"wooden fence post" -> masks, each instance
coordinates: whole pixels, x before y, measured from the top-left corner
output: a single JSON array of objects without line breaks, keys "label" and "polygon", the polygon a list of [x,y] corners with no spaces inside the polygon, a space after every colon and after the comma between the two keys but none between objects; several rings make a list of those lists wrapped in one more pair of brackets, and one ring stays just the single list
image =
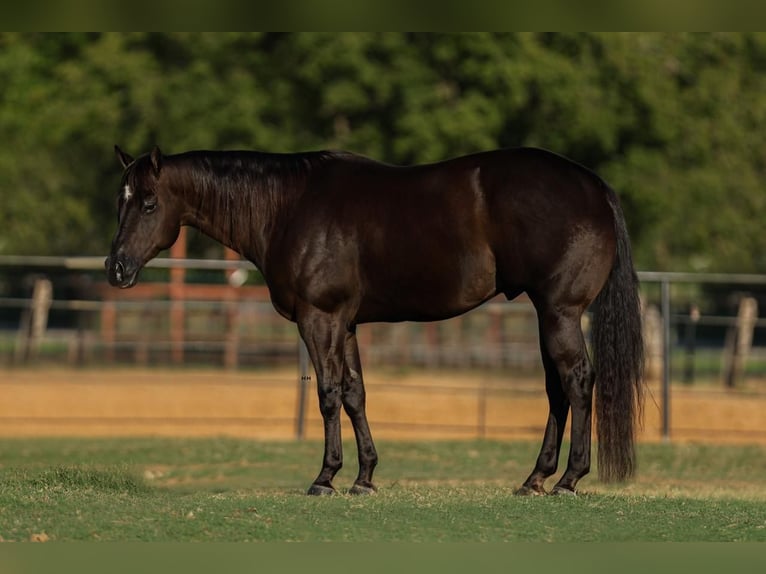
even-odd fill
[{"label": "wooden fence post", "polygon": [[646,378],[650,380],[660,380],[662,375],[663,361],[663,345],[662,322],[659,310],[656,305],[649,305],[645,308],[644,315],[644,341],[646,362],[645,367]]},{"label": "wooden fence post", "polygon": [[685,329],[684,339],[685,351],[685,362],[683,380],[685,384],[693,384],[695,377],[695,362],[696,340],[696,328],[701,316],[699,308],[696,304],[690,304],[689,317]]},{"label": "wooden fence post", "polygon": [[104,354],[107,362],[114,363],[116,356],[115,350],[117,321],[116,304],[114,300],[105,300],[101,312],[101,336],[105,347]]},{"label": "wooden fence post", "polygon": [[[169,291],[171,303],[170,308],[170,325],[171,359],[174,364],[182,364],[184,359],[185,327],[185,308],[186,304],[185,297],[185,269],[180,267],[172,267],[170,271],[170,280]],[[172,258],[186,258],[186,227],[182,227],[178,238],[169,251]]]},{"label": "wooden fence post", "polygon": [[735,387],[744,377],[744,367],[752,346],[753,333],[758,313],[756,298],[751,297],[742,297],[739,302],[739,308],[735,326],[731,327],[727,334],[724,361],[724,385],[729,388]]},{"label": "wooden fence post", "polygon": [[52,282],[45,278],[39,278],[34,283],[31,307],[22,315],[15,352],[15,362],[27,362],[38,355],[40,345],[47,327],[49,312],[52,302]]}]

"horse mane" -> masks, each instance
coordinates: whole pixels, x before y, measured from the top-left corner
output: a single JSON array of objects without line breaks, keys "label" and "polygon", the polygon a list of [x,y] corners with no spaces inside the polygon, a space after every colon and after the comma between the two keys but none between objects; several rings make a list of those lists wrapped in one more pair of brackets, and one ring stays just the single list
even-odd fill
[{"label": "horse mane", "polygon": [[166,157],[162,169],[173,169],[172,182],[185,197],[187,205],[193,208],[195,221],[207,222],[211,229],[218,230],[223,241],[240,252],[245,249],[254,232],[268,235],[287,206],[305,189],[309,174],[316,165],[343,154],[329,151],[282,154],[251,151],[192,151]]}]

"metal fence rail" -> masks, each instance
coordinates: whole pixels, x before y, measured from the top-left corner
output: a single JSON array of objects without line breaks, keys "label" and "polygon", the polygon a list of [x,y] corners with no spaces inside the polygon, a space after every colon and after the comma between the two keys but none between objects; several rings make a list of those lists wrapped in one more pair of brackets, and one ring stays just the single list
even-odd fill
[{"label": "metal fence rail", "polygon": [[[154,362],[168,361],[171,355],[187,358],[217,354],[235,358],[226,365],[249,365],[281,357],[283,361],[301,365],[299,388],[306,393],[309,369],[304,347],[298,341],[297,330],[274,312],[267,299],[253,300],[237,297],[237,288],[229,288],[227,299],[104,299],[100,297],[70,298],[54,297],[47,303],[51,313],[70,313],[78,317],[69,328],[47,330],[37,343],[57,343],[57,351],[50,351],[52,360],[99,364],[111,356],[111,360]],[[539,373],[540,366],[534,310],[528,302],[491,303],[459,318],[432,324],[368,325],[360,327],[360,345],[365,363],[413,365],[427,367],[507,369],[511,372]],[[674,335],[682,326],[688,334],[695,329],[714,328],[727,332],[727,345],[737,350],[736,335],[728,342],[739,320],[736,315],[706,314],[697,317],[674,306],[673,289],[717,285],[729,294],[744,290],[766,294],[766,275],[740,274],[658,272],[638,272],[647,305],[656,307],[660,323],[656,337],[661,365],[658,379],[661,411],[661,435],[671,439],[672,381],[680,379],[672,364],[690,343]],[[45,275],[52,272],[99,273],[105,268],[103,257],[50,257],[0,256],[0,279],[5,272],[5,282],[17,284],[26,275]],[[153,269],[180,269],[213,271],[256,270],[248,261],[157,258],[146,266]],[[189,333],[181,340],[165,332],[166,324],[179,309],[201,324],[203,332]],[[0,281],[0,316],[29,313],[34,305],[30,295],[4,295]],[[0,334],[0,363],[4,355],[18,361],[19,330],[7,326]],[[119,336],[105,337],[104,316],[110,313],[126,323]],[[751,319],[752,341],[762,341],[766,318]],[[750,355],[760,361],[766,378],[766,348],[756,346]],[[132,331],[127,327],[128,319],[133,321]],[[714,349],[721,357],[726,349]]]}]

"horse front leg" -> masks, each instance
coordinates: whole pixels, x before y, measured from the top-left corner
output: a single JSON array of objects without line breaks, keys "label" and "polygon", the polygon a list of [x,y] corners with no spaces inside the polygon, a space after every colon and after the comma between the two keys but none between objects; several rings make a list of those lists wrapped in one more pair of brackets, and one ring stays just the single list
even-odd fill
[{"label": "horse front leg", "polygon": [[310,495],[321,495],[337,493],[331,481],[342,466],[343,460],[340,419],[340,412],[342,400],[342,385],[344,366],[344,350],[346,331],[345,325],[339,318],[313,309],[306,310],[299,318],[298,325],[300,333],[306,345],[317,375],[317,387],[320,412],[323,418],[324,432],[324,452],[321,471],[306,492]]},{"label": "horse front leg", "polygon": [[375,492],[376,488],[372,481],[372,475],[378,460],[376,449],[371,434],[366,414],[366,395],[362,375],[362,370],[357,341],[355,333],[348,333],[345,340],[345,365],[342,389],[342,404],[352,423],[358,451],[359,471],[357,478],[349,492],[353,494],[369,494]]}]

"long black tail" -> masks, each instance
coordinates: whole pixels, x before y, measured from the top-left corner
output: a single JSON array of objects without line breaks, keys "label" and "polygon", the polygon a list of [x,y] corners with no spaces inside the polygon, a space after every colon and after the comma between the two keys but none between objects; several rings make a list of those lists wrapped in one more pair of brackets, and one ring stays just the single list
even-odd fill
[{"label": "long black tail", "polygon": [[634,440],[637,419],[642,416],[644,351],[638,281],[633,264],[629,239],[623,215],[616,196],[610,188],[607,192],[609,202],[614,213],[617,242],[617,253],[608,281],[596,299],[592,335],[594,365],[596,372],[596,425],[598,445],[598,462],[599,478],[606,482],[621,481],[631,477],[636,467]]}]

